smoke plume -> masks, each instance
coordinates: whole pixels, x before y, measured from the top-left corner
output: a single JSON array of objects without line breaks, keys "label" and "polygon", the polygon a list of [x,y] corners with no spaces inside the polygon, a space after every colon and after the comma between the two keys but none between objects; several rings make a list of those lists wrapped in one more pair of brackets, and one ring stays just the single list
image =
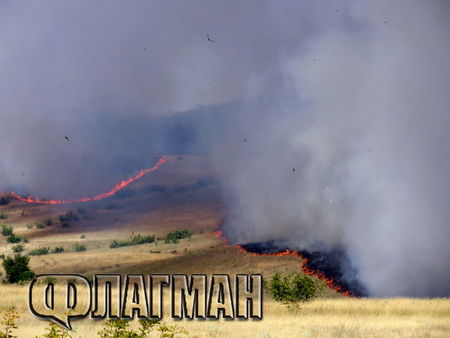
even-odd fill
[{"label": "smoke plume", "polygon": [[0,4],[0,136],[0,190],[11,189],[70,198],[106,190],[117,178],[150,161],[153,155],[164,151],[208,153],[222,181],[229,217],[223,231],[235,243],[282,241],[294,249],[314,250],[344,248],[360,280],[372,296],[449,296],[450,180],[449,85],[450,73],[450,5],[445,1],[334,1],[243,1],[155,1],[85,1],[37,2],[5,1]]}]

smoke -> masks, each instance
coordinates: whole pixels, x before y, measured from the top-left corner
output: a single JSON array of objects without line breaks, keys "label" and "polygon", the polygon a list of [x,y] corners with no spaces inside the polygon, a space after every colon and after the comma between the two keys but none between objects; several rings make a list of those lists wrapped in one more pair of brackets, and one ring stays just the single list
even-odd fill
[{"label": "smoke", "polygon": [[[104,191],[135,168],[148,167],[154,155],[161,152],[208,152],[221,178],[229,216],[224,230],[229,238],[238,243],[281,240],[298,249],[344,248],[365,287],[375,296],[449,296],[449,175],[450,169],[449,102],[450,57],[448,3],[444,1],[381,1],[373,2],[281,1],[199,1],[95,1],[32,2],[3,1],[0,6],[0,137],[0,190],[11,189],[58,198],[75,198]],[[215,42],[206,40],[207,32]]]},{"label": "smoke", "polygon": [[448,296],[450,271],[448,238],[450,238],[449,177],[450,168],[449,105],[450,51],[448,41],[448,4],[436,2],[380,3],[368,5],[359,3],[351,7],[352,25],[331,27],[299,48],[298,53],[281,59],[279,83],[268,75],[252,87],[234,133],[227,134],[217,155],[217,162],[230,193],[228,200],[231,216],[225,228],[226,234],[241,243],[280,240],[289,243],[291,248],[307,249],[346,248],[362,282],[373,296]]}]

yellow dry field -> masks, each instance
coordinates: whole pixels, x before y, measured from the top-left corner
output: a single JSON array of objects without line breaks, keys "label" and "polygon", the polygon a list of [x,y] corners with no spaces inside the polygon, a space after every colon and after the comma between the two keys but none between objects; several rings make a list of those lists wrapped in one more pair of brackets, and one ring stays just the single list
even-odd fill
[{"label": "yellow dry field", "polygon": [[[293,308],[268,299],[264,303],[264,318],[260,321],[185,321],[164,320],[171,325],[176,325],[187,330],[189,337],[450,337],[450,299],[366,299],[344,298],[320,298],[309,302],[299,304],[298,308]],[[18,330],[14,333],[20,337],[33,337],[43,334],[47,326],[46,322],[35,319],[29,312],[26,305],[27,287],[5,285],[0,288],[0,298],[4,306],[15,305],[22,316],[18,321]],[[72,337],[92,337],[102,328],[102,322],[86,319],[79,321],[73,321]],[[165,313],[170,313],[167,307]]]},{"label": "yellow dry field", "polygon": [[[301,260],[294,256],[256,256],[243,252],[232,246],[224,246],[223,241],[207,233],[219,229],[226,217],[220,196],[219,187],[205,158],[190,156],[173,156],[168,164],[164,165],[161,170],[147,176],[129,186],[124,193],[106,200],[86,204],[57,206],[35,205],[14,201],[0,207],[0,212],[8,215],[0,223],[12,226],[15,234],[26,237],[30,242],[24,244],[24,255],[39,247],[64,247],[64,252],[31,257],[30,264],[32,270],[38,274],[49,273],[77,273],[89,276],[98,273],[209,273],[262,273],[266,278],[276,272],[293,273],[300,271]],[[264,319],[260,321],[166,321],[172,324],[185,328],[191,337],[450,337],[450,299],[364,299],[346,298],[328,289],[316,300],[291,307],[278,303],[266,296],[264,304]],[[20,337],[35,337],[43,334],[48,324],[33,317],[27,306],[27,286],[0,284],[0,309],[15,305],[21,316],[15,334]],[[159,239],[154,243],[118,248],[109,248],[113,239],[125,239],[134,233],[153,234]],[[74,330],[72,337],[95,337],[103,323],[86,319],[73,322]],[[178,243],[166,244],[162,239],[167,232],[179,228],[189,229],[193,234],[192,238],[182,240]],[[68,227],[63,227],[58,216],[72,209],[80,217]],[[0,235],[0,254],[13,255],[12,244],[7,242],[5,237]],[[54,225],[37,229],[36,224],[49,217],[54,220]],[[76,244],[85,246],[86,251],[75,251]]]}]

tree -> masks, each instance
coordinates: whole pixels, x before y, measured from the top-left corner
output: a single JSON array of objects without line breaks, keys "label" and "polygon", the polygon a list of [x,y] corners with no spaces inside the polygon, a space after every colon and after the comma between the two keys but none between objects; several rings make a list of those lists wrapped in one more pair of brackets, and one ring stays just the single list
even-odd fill
[{"label": "tree", "polygon": [[31,270],[29,267],[29,262],[30,258],[26,256],[22,256],[21,254],[17,254],[13,257],[9,256],[3,258],[3,266],[5,270],[6,274],[6,280],[10,283],[17,283],[21,282],[28,281],[34,278],[35,274]]},{"label": "tree", "polygon": [[307,301],[317,296],[323,289],[323,284],[309,276],[297,273],[297,274],[282,277],[279,273],[275,273],[266,284],[266,288],[275,300],[280,301],[288,302]]}]

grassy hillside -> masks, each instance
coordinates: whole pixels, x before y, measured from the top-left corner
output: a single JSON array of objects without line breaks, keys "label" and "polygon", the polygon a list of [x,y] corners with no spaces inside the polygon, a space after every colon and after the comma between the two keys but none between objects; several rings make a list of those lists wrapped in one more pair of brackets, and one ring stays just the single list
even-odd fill
[{"label": "grassy hillside", "polygon": [[[218,184],[205,159],[197,156],[172,156],[171,161],[160,170],[137,181],[116,196],[106,200],[84,204],[55,206],[26,204],[16,201],[0,206],[0,213],[7,215],[0,223],[12,227],[15,234],[26,238],[28,242],[22,243],[25,255],[41,247],[49,247],[50,254],[31,256],[31,269],[37,273],[78,273],[86,275],[109,272],[118,273],[261,273],[267,277],[276,272],[293,273],[300,271],[301,259],[293,256],[256,256],[247,254],[232,246],[224,246],[223,241],[208,233],[219,228],[225,218]],[[343,297],[332,290],[326,290],[321,298],[294,308],[275,302],[267,296],[264,303],[265,315],[264,320],[259,322],[222,321],[190,322],[182,321],[175,324],[186,328],[192,336],[207,337],[270,337],[315,336],[331,337],[348,336],[399,337],[450,336],[450,299],[425,300],[413,299],[355,299]],[[33,318],[27,308],[27,288],[23,286],[3,284],[0,288],[1,307],[15,305],[21,314],[18,333],[19,337],[31,337],[43,333],[47,323]],[[155,235],[156,242],[117,248],[110,248],[112,240],[124,240],[137,233],[144,235]],[[76,331],[73,337],[89,337],[101,327],[102,323],[86,320],[74,323]],[[176,243],[165,243],[164,238],[167,232],[179,228],[189,229],[193,235]],[[0,254],[11,255],[14,244],[7,242],[7,236],[0,236]],[[65,224],[59,218],[72,210],[76,217]],[[57,247],[65,249],[63,253],[50,253]],[[85,251],[76,251],[76,245],[85,247]]]}]

